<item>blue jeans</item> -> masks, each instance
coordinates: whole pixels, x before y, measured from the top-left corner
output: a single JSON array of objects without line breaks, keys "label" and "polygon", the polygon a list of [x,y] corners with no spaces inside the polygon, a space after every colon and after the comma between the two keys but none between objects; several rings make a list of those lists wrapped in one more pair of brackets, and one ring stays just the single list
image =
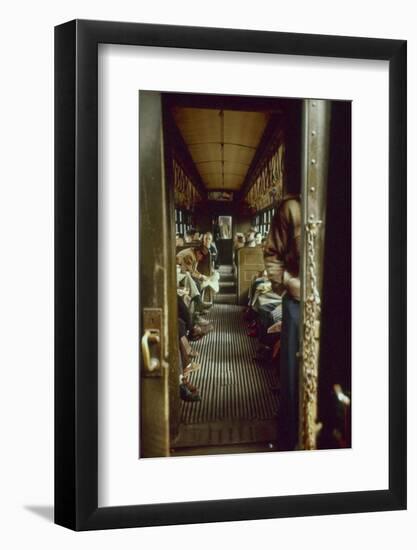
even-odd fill
[{"label": "blue jeans", "polygon": [[285,295],[282,302],[283,312],[281,339],[280,364],[280,395],[278,425],[278,445],[280,450],[293,450],[297,444],[298,440],[299,420],[299,367],[298,360],[296,355],[299,349],[299,325],[300,303],[287,295]]}]

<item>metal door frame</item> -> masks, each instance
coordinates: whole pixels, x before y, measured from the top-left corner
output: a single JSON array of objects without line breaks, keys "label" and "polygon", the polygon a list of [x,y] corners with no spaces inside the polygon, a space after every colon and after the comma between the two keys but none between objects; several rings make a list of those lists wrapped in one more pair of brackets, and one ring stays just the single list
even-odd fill
[{"label": "metal door frame", "polygon": [[316,449],[316,436],[322,427],[317,421],[318,386],[321,310],[321,299],[323,284],[323,272],[326,206],[331,108],[331,100],[305,99],[303,103],[302,114],[302,134],[301,157],[302,166],[301,189],[302,230],[301,238],[300,279],[301,290],[300,295],[301,305],[300,314],[299,377],[299,449]]}]

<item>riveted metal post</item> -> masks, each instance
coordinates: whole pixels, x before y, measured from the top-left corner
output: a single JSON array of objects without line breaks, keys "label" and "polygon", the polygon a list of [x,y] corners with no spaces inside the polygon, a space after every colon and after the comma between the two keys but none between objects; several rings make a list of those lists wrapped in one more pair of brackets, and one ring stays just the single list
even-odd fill
[{"label": "riveted metal post", "polygon": [[300,414],[299,435],[299,448],[304,449],[316,449],[316,437],[320,427],[317,423],[318,383],[321,307],[321,298],[323,275],[326,197],[328,165],[331,102],[327,100],[305,100],[303,105],[302,160],[302,221],[303,227],[301,243],[302,256],[300,263],[301,298],[299,370]]}]

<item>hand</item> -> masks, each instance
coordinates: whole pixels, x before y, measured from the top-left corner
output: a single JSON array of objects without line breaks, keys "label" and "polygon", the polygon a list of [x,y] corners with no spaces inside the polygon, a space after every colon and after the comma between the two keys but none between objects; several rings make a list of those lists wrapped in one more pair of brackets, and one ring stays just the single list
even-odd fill
[{"label": "hand", "polygon": [[205,281],[209,278],[207,276],[203,275],[202,274],[200,279],[203,281]]},{"label": "hand", "polygon": [[271,281],[271,287],[273,292],[279,296],[283,296],[282,295],[286,289],[286,287],[282,284],[278,283],[274,281]]}]

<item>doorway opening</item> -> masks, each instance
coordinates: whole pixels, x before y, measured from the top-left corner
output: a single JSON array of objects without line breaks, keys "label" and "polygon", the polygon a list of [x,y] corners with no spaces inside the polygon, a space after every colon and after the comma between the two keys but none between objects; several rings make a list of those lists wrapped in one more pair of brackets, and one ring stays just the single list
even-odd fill
[{"label": "doorway opening", "polygon": [[[151,100],[160,107],[159,124],[155,126],[153,150],[144,127],[141,138],[141,155],[147,159],[159,154],[154,167],[161,175],[161,227],[158,263],[165,271],[158,291],[151,276],[141,283],[141,296],[147,296],[149,305],[161,307],[150,323],[155,338],[141,347],[150,365],[153,356],[161,355],[160,369],[141,369],[141,456],[172,456],[289,450],[300,448],[307,415],[313,425],[319,417],[316,388],[314,404],[304,397],[304,371],[297,366],[308,348],[298,330],[303,321],[303,296],[308,296],[310,280],[305,260],[302,228],[308,218],[324,228],[325,192],[313,193],[327,178],[328,149],[318,147],[318,137],[328,144],[328,126],[312,130],[313,142],[306,137],[306,128],[313,127],[316,103],[297,99],[255,98],[167,93]],[[288,334],[283,348],[283,315],[289,298],[295,303],[297,333],[288,352]],[[275,249],[283,217],[283,208],[287,209],[291,225],[282,259]],[[318,237],[316,245],[319,287],[322,283],[324,250],[323,237]],[[292,355],[291,380],[283,379],[282,353]],[[282,447],[286,431],[292,431],[290,448]],[[146,166],[141,165],[141,182],[155,182],[155,178],[146,179]],[[317,370],[319,340],[312,345]],[[278,279],[275,270],[281,260],[285,265]],[[316,173],[310,173],[307,161],[313,159]],[[158,152],[155,147],[162,135],[162,146]],[[143,187],[144,203],[150,200]],[[341,393],[351,391],[346,383]],[[141,235],[149,231],[143,224]],[[157,403],[165,412],[160,416]],[[304,190],[310,183],[310,195]],[[316,312],[315,323],[321,322]]]}]

